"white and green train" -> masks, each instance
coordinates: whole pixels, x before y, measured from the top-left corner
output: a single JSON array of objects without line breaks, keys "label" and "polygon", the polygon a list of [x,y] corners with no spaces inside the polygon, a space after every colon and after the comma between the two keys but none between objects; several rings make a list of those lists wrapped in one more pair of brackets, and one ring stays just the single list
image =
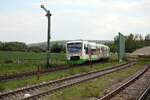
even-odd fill
[{"label": "white and green train", "polygon": [[84,40],[73,40],[75,41],[70,41],[66,43],[66,52],[67,60],[69,63],[76,64],[80,64],[90,61],[96,61],[102,59],[108,59],[110,56],[110,49],[109,47],[105,45],[99,44],[93,42],[89,42]]}]

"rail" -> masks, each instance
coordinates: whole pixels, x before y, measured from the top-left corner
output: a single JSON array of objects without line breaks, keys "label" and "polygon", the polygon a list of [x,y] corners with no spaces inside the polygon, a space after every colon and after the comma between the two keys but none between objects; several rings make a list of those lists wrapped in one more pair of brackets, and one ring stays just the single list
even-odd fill
[{"label": "rail", "polygon": [[150,65],[147,65],[143,70],[134,77],[123,84],[109,93],[98,99],[101,100],[109,100],[114,96],[116,95],[121,91],[127,87],[135,81],[141,76],[149,69]]},{"label": "rail", "polygon": [[150,94],[150,85],[149,85],[138,98],[138,100],[146,100],[146,98],[148,94],[149,92]]}]

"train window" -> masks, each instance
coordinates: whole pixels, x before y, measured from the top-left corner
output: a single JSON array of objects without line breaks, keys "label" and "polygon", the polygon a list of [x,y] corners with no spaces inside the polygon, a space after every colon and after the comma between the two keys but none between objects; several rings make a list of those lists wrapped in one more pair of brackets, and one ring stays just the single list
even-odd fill
[{"label": "train window", "polygon": [[69,43],[68,45],[67,43],[68,52],[71,53],[77,53],[81,52],[82,47],[82,43]]},{"label": "train window", "polygon": [[97,50],[95,49],[91,49],[91,54],[93,55],[97,55]]},{"label": "train window", "polygon": [[89,51],[87,46],[85,45],[84,44],[85,53],[88,54],[88,50]]}]

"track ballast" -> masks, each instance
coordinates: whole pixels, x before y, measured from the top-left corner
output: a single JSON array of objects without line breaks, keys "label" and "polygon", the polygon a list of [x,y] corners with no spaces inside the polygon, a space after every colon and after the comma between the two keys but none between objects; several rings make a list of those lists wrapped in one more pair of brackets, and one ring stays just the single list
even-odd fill
[{"label": "track ballast", "polygon": [[[130,79],[126,81],[121,85],[118,85],[118,87],[107,94],[99,98],[98,100],[112,100],[110,99],[115,100],[117,99],[118,100],[127,100],[126,96],[127,97],[129,97],[126,93],[122,92],[124,93],[120,93],[124,90],[125,91],[126,90],[127,92],[126,88],[131,86],[132,85],[134,85],[136,81],[148,71],[150,67],[150,65],[146,65],[144,69],[143,69],[137,73],[135,74],[137,75],[132,75],[134,76]],[[131,94],[131,90],[134,90],[134,88],[130,87],[132,88],[129,88],[128,93],[130,92]],[[135,98],[132,97],[132,99],[136,100],[135,99]],[[146,94],[144,92],[143,95],[145,97],[144,95]],[[143,98],[141,96],[138,98]],[[138,99],[141,100],[145,100],[143,99]],[[126,98],[123,98],[124,97]]]}]

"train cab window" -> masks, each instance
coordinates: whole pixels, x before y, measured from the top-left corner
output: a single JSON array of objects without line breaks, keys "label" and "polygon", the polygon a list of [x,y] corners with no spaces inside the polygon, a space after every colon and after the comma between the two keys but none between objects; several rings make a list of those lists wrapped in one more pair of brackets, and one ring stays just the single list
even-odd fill
[{"label": "train cab window", "polygon": [[82,49],[82,43],[68,43],[67,45],[67,49],[69,53],[80,53]]}]

